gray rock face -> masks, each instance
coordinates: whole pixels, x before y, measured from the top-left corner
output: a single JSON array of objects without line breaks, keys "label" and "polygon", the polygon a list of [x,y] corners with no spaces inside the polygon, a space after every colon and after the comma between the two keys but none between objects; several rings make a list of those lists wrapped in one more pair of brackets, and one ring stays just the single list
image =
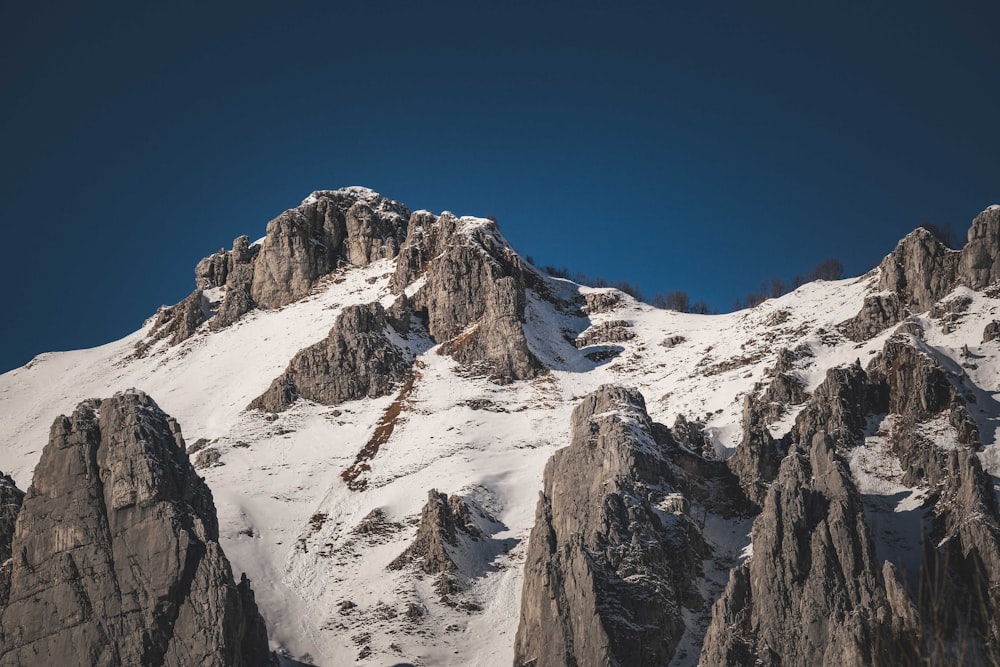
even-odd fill
[{"label": "gray rock face", "polygon": [[225,280],[221,283],[213,283],[213,286],[225,286],[225,296],[215,315],[210,322],[210,329],[216,330],[229,326],[256,306],[252,293],[252,287],[254,272],[254,262],[260,249],[258,245],[250,249],[248,236],[241,236],[234,240],[232,251],[227,256],[227,262],[224,274]]},{"label": "gray rock face", "polygon": [[457,567],[445,545],[458,546],[459,534],[471,539],[478,539],[482,537],[482,533],[473,520],[468,505],[458,496],[448,496],[433,489],[428,492],[428,500],[422,510],[417,535],[407,549],[389,564],[389,569],[394,570],[401,569],[412,563],[416,563],[422,571],[428,574],[444,574],[456,571]]},{"label": "gray rock face", "polygon": [[892,294],[869,296],[858,315],[842,324],[841,329],[849,339],[857,341],[867,340],[910,314],[926,311],[960,283],[975,289],[983,289],[1000,279],[1000,209],[992,208],[981,213],[973,222],[968,234],[968,241],[961,251],[951,250],[935,239],[927,230],[920,228],[906,236],[879,266],[880,278],[878,288]]},{"label": "gray rock face", "polygon": [[413,312],[426,314],[429,334],[442,345],[442,352],[453,356],[471,370],[486,375],[499,382],[534,378],[545,369],[528,347],[523,327],[526,303],[526,280],[537,278],[501,236],[494,222],[476,219],[458,219],[448,212],[437,217],[425,212],[417,212],[410,217],[405,244],[401,249],[391,287],[398,293],[422,276],[425,284],[412,296]]},{"label": "gray rock face", "polygon": [[[231,251],[222,250],[198,263],[195,273],[198,290],[185,300],[160,312],[151,336],[137,344],[137,355],[142,356],[155,341],[168,337],[170,346],[185,340],[207,319],[212,331],[228,327],[253,308],[278,308],[306,296],[318,280],[343,265],[365,266],[378,259],[399,257],[391,287],[398,296],[417,278],[426,276],[426,282],[413,297],[412,309],[425,317],[431,337],[442,344],[441,353],[451,355],[473,374],[485,375],[500,383],[532,378],[546,370],[529,348],[524,332],[527,283],[546,295],[545,280],[525,264],[501,236],[494,222],[471,218],[459,219],[447,212],[438,217],[426,212],[411,213],[403,206],[362,187],[315,192],[298,207],[290,209],[270,222],[262,246],[249,247],[248,237],[237,238]],[[217,308],[204,297],[203,291],[225,287],[224,296]],[[402,332],[409,326],[409,308],[400,320],[394,312],[389,316]]]},{"label": "gray rock face", "polygon": [[13,564],[11,546],[17,518],[24,496],[24,492],[17,488],[10,477],[0,472],[0,611],[6,604],[9,592],[10,577]]},{"label": "gray rock face", "polygon": [[167,339],[170,345],[176,345],[189,338],[202,323],[206,321],[207,302],[201,289],[196,289],[193,293],[180,302],[172,306],[161,308],[156,318],[148,336],[136,344],[135,351],[137,356],[143,356],[151,345],[158,340]]},{"label": "gray rock face", "polygon": [[594,314],[613,311],[618,309],[622,304],[622,298],[620,293],[616,291],[608,291],[606,292],[589,292],[583,295],[585,300],[584,311],[588,314]]},{"label": "gray rock face", "polygon": [[199,261],[195,268],[195,279],[197,288],[204,290],[225,285],[230,264],[230,259],[229,254],[225,249],[221,249],[214,254]]},{"label": "gray rock face", "polygon": [[966,246],[963,248],[959,265],[959,272],[965,284],[974,289],[981,289],[990,285],[1000,277],[1000,209],[990,208],[976,217],[968,233]]},{"label": "gray rock face", "polygon": [[255,266],[251,289],[252,300],[262,308],[277,308],[305,296],[317,279],[329,273],[341,263],[363,266],[376,259],[395,257],[405,237],[406,223],[409,212],[405,207],[364,188],[346,188],[340,190],[315,192],[298,207],[287,211],[268,223],[266,236]]},{"label": "gray rock face", "polygon": [[626,341],[635,338],[636,334],[632,329],[632,324],[624,320],[612,320],[590,327],[579,335],[575,342],[576,347],[583,348],[595,344],[618,342]]},{"label": "gray rock face", "polygon": [[808,454],[794,453],[783,460],[779,473],[767,496],[762,514],[753,525],[753,559],[734,571],[724,595],[713,607],[713,618],[703,645],[700,665],[818,665],[913,664],[887,661],[896,643],[882,623],[889,610],[869,528],[864,517],[862,502],[832,441],[823,434],[816,434]]},{"label": "gray rock face", "polygon": [[268,390],[250,404],[247,408],[277,412],[285,410],[299,397],[327,405],[335,405],[342,402],[367,397],[372,398],[389,394],[395,385],[402,380],[410,366],[402,351],[389,340],[386,313],[380,304],[374,304],[346,307],[336,321],[326,339],[302,350],[293,357],[284,373],[273,381]]},{"label": "gray rock face", "polygon": [[823,382],[816,388],[811,399],[796,419],[792,439],[806,447],[817,434],[823,432],[828,434],[839,447],[854,447],[864,435],[868,415],[883,411],[880,396],[876,396],[869,384],[868,374],[861,368],[860,361],[848,367],[829,369]]},{"label": "gray rock face", "polygon": [[678,443],[708,460],[714,460],[717,456],[710,438],[705,435],[705,426],[702,422],[688,420],[683,414],[678,414],[671,429],[671,434]]},{"label": "gray rock face", "polygon": [[900,241],[895,250],[880,263],[880,276],[879,289],[891,291],[898,296],[903,304],[914,308],[918,312],[927,310],[954,287],[959,263],[959,253],[949,249],[937,240],[926,229],[918,228]]},{"label": "gray rock face", "polygon": [[995,340],[1000,340],[1000,321],[994,320],[985,326],[983,336],[983,343]]},{"label": "gray rock face", "polygon": [[799,405],[806,401],[808,397],[801,379],[794,372],[781,372],[773,375],[772,379],[764,388],[760,396],[760,402],[763,407],[765,419],[769,423],[773,423],[783,416],[788,406]]},{"label": "gray rock face", "polygon": [[896,293],[886,295],[875,295],[866,297],[862,308],[856,316],[839,324],[838,328],[848,339],[857,342],[866,341],[877,335],[889,327],[905,319],[910,313]]},{"label": "gray rock face", "polygon": [[[713,608],[713,619],[703,646],[701,664],[877,664],[995,664],[1000,662],[997,609],[999,601],[993,582],[1000,580],[1000,520],[995,493],[974,451],[980,446],[978,431],[960,391],[940,362],[916,338],[894,335],[864,371],[859,364],[831,371],[806,403],[789,437],[793,452],[783,460],[753,530],[753,558],[733,572],[726,592]],[[888,444],[903,468],[903,482],[931,488],[924,523],[924,550],[918,585],[905,580],[889,560],[877,568],[862,505],[837,451],[862,445],[869,416],[894,415]],[[958,446],[943,450],[923,433],[922,424],[943,422],[953,429]]]},{"label": "gray rock face", "polygon": [[108,399],[83,402],[71,417],[57,418],[23,503],[12,545],[13,557],[9,601],[0,618],[0,665],[178,665],[272,665],[265,628],[245,579],[237,584],[218,542],[218,528],[211,492],[189,464],[178,425],[146,395],[133,389]]},{"label": "gray rock face", "polygon": [[770,433],[764,411],[752,395],[747,395],[744,400],[742,419],[743,435],[735,453],[726,463],[739,479],[742,488],[748,498],[758,506],[762,503],[768,488],[777,475],[780,463],[787,450],[785,443],[775,440]]},{"label": "gray rock face", "polygon": [[570,665],[660,665],[669,663],[684,628],[680,607],[699,597],[690,590],[706,548],[696,527],[685,514],[660,512],[653,505],[669,491],[673,472],[653,434],[654,430],[640,393],[609,385],[587,396],[573,412],[571,445],[556,452],[545,468],[544,485],[528,547],[520,622],[515,642],[515,665],[539,667]]}]

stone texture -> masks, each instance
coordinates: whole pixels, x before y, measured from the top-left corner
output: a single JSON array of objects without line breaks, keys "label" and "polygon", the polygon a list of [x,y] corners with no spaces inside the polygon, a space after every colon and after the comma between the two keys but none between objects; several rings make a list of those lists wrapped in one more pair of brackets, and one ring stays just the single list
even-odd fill
[{"label": "stone texture", "polygon": [[824,380],[817,388],[796,419],[793,431],[793,440],[805,446],[809,445],[817,433],[825,432],[841,447],[854,447],[863,438],[869,414],[883,411],[882,400],[869,385],[868,374],[861,367],[859,360],[850,366],[829,369]]},{"label": "stone texture", "polygon": [[740,481],[741,486],[747,497],[757,505],[761,504],[771,483],[777,475],[780,463],[787,450],[786,443],[773,439],[767,425],[766,412],[752,393],[745,396],[742,417],[742,438],[734,454],[726,463]]},{"label": "stone texture", "polygon": [[995,320],[986,325],[983,334],[983,343],[995,340],[1000,340],[1000,321]]},{"label": "stone texture", "polygon": [[388,324],[385,311],[379,303],[367,305],[349,306],[342,311],[325,339],[296,353],[281,376],[275,379],[265,393],[253,401],[247,408],[277,412],[285,410],[299,397],[327,405],[333,405],[350,400],[388,395],[404,377],[410,365],[400,349],[393,344],[388,335]]},{"label": "stone texture", "polygon": [[981,289],[1000,279],[1000,208],[990,208],[978,215],[974,220],[967,236],[967,242],[962,251],[958,269],[963,283],[974,289]]},{"label": "stone texture", "polygon": [[781,372],[773,375],[771,380],[761,389],[759,401],[762,406],[765,420],[768,424],[772,424],[783,417],[789,406],[802,404],[808,397],[802,381],[795,372]]},{"label": "stone texture", "polygon": [[894,651],[898,645],[883,621],[889,611],[869,528],[865,520],[861,499],[832,440],[824,434],[816,434],[807,454],[794,452],[782,461],[777,478],[767,494],[762,514],[753,524],[753,559],[734,570],[726,590],[713,609],[713,617],[703,645],[700,665],[801,665],[834,666],[872,664],[914,664]]},{"label": "stone texture", "polygon": [[0,618],[0,665],[91,665],[95,666],[142,665],[272,665],[265,629],[245,579],[237,584],[218,542],[218,527],[211,492],[189,464],[179,426],[144,393],[132,390],[107,399],[82,402],[71,417],[57,417],[22,507],[12,545],[13,559],[9,601]]},{"label": "stone texture", "polygon": [[447,212],[438,217],[426,212],[417,212],[410,217],[405,243],[401,249],[391,287],[397,294],[422,277],[424,282],[411,298],[413,311],[425,317],[430,337],[442,344],[441,353],[452,355],[473,373],[485,375],[501,383],[533,378],[545,369],[528,347],[524,329],[527,284],[541,280],[531,267],[526,265],[500,234],[494,221],[475,218],[458,218]]},{"label": "stone texture", "polygon": [[[733,571],[728,588],[714,609],[700,664],[930,664],[1000,664],[997,582],[1000,578],[1000,515],[991,481],[974,451],[980,446],[978,429],[967,409],[962,393],[943,365],[919,339],[898,334],[890,338],[864,371],[858,364],[830,371],[803,408],[789,437],[792,453],[782,461],[778,474],[770,486],[753,531],[752,561]],[[894,415],[888,434],[890,448],[903,470],[903,483],[930,488],[924,524],[924,552],[916,590],[887,562],[876,568],[871,557],[871,540],[844,465],[836,451],[861,445],[869,418]],[[920,427],[932,421],[939,429],[942,420],[953,431],[956,444],[944,449]]]},{"label": "stone texture", "polygon": [[468,539],[477,540],[483,537],[482,532],[473,520],[469,507],[463,499],[454,495],[448,496],[433,489],[428,492],[428,500],[422,510],[417,533],[412,543],[387,566],[391,570],[398,570],[414,563],[426,574],[440,574],[453,573],[458,569],[448,550],[448,546],[458,547],[460,535]]},{"label": "stone texture", "polygon": [[856,316],[839,324],[838,328],[845,337],[852,341],[857,342],[867,341],[891,326],[903,320],[909,316],[909,311],[895,293],[869,296],[865,298],[862,308]]},{"label": "stone texture", "polygon": [[621,342],[633,339],[636,335],[630,322],[623,320],[611,320],[592,326],[580,334],[575,341],[575,347],[582,348],[596,344],[604,344],[616,342]]},{"label": "stone texture", "polygon": [[927,311],[937,301],[953,289],[957,275],[959,260],[959,253],[948,248],[925,229],[919,228],[902,239],[894,250],[879,264],[880,273],[879,290],[890,291],[898,296],[903,305],[914,308],[916,312]]},{"label": "stone texture", "polygon": [[329,273],[341,263],[363,266],[376,259],[395,257],[405,237],[406,222],[409,212],[403,205],[385,198],[365,188],[345,188],[340,190],[315,192],[298,207],[285,212],[267,224],[267,233],[255,265],[250,296],[262,308],[276,308],[292,302],[306,295],[317,279]]},{"label": "stone texture", "polygon": [[156,341],[167,339],[169,345],[177,345],[190,337],[207,318],[208,303],[201,289],[196,289],[193,293],[180,302],[172,306],[161,308],[156,317],[148,335],[143,339],[136,343],[135,354],[141,358]]},{"label": "stone texture", "polygon": [[9,592],[10,578],[13,564],[11,546],[17,518],[24,496],[24,492],[17,488],[10,477],[0,472],[0,611],[6,604]]},{"label": "stone texture", "polygon": [[979,290],[988,286],[1000,279],[1000,209],[990,208],[975,218],[969,231],[966,245],[959,251],[949,249],[925,229],[920,228],[906,236],[880,264],[878,289],[889,293],[870,296],[857,316],[841,324],[841,330],[850,339],[856,341],[866,340],[905,318],[910,312],[919,313],[931,309],[935,303],[960,284]]},{"label": "stone texture", "polygon": [[660,513],[653,506],[670,492],[674,471],[663,455],[665,450],[653,437],[654,428],[640,394],[622,387],[606,386],[584,398],[573,412],[571,445],[556,452],[546,466],[543,487],[528,547],[520,622],[515,642],[515,666],[598,665],[667,665],[685,628],[680,608],[701,598],[691,589],[706,550],[695,524],[683,513]]},{"label": "stone texture", "polygon": [[689,420],[682,414],[678,414],[671,429],[671,434],[675,441],[697,454],[708,460],[716,459],[716,453],[710,438],[705,434],[705,426],[702,422]]},{"label": "stone texture", "polygon": [[599,292],[588,292],[583,294],[585,302],[584,311],[587,314],[595,314],[614,311],[621,307],[623,300],[620,292],[614,291],[603,291]]},{"label": "stone texture", "polygon": [[249,237],[241,236],[234,240],[232,252],[228,253],[224,282],[215,284],[215,286],[225,286],[225,295],[209,325],[212,330],[217,330],[231,325],[257,305],[251,293],[254,273],[254,261],[260,251],[260,246],[249,247]]}]

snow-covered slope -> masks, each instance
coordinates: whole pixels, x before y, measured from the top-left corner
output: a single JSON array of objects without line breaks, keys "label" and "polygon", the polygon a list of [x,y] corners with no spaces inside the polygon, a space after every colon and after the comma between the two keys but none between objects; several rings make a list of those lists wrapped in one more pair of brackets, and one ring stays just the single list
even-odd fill
[{"label": "snow-covered slope", "polygon": [[[278,415],[244,409],[283,371],[296,352],[324,338],[343,307],[379,301],[388,308],[396,298],[389,286],[396,260],[382,258],[366,266],[341,269],[316,283],[308,296],[275,310],[252,310],[233,325],[213,332],[206,323],[178,346],[159,345],[139,358],[134,345],[149,333],[153,319],[131,336],[98,348],[40,355],[26,366],[0,376],[0,468],[26,489],[54,417],[71,412],[78,401],[139,387],[181,423],[187,442],[218,453],[218,461],[201,471],[213,491],[219,515],[222,544],[235,569],[249,575],[274,648],[306,664],[338,664],[511,665],[520,604],[524,557],[545,464],[555,450],[568,444],[569,414],[580,397],[609,382],[641,390],[653,420],[670,425],[679,415],[702,422],[719,457],[729,457],[740,441],[743,398],[768,378],[780,348],[799,351],[794,370],[809,393],[823,381],[829,368],[867,361],[881,349],[895,327],[861,344],[847,340],[836,326],[857,314],[865,298],[877,292],[879,273],[838,281],[817,281],[749,310],[713,316],[658,310],[619,293],[546,278],[545,294],[529,288],[524,326],[529,348],[552,372],[504,386],[466,372],[425,336],[415,333],[397,341],[416,356],[412,385],[397,394],[327,407],[301,400]],[[985,445],[979,456],[990,474],[1000,475],[996,386],[1000,371],[1000,346],[982,341],[984,327],[998,317],[999,299],[959,286],[954,295],[972,299],[962,316],[946,328],[927,312],[917,318],[927,335],[920,346],[978,389],[972,410]],[[455,559],[468,587],[442,601],[432,577],[412,568],[386,568],[409,545],[429,489],[462,496],[483,510],[483,539],[456,549]],[[897,550],[911,538],[901,535],[924,490],[905,487],[880,435],[891,423],[873,423],[865,445],[850,458],[852,473],[878,521],[879,550]],[[705,536],[717,546],[721,580],[702,586],[709,603],[720,594],[727,568],[747,554],[749,521],[720,522],[713,517]],[[341,476],[387,419],[393,428],[369,461],[365,489],[351,491]],[[617,305],[589,315],[570,304],[599,292],[615,294]],[[799,408],[793,406],[770,426],[775,437],[789,431]],[[357,529],[376,508],[385,516],[374,531]],[[696,664],[699,641],[690,642],[686,656],[673,664]],[[598,332],[596,341],[579,349],[570,341],[587,339],[587,331]],[[707,617],[691,621],[695,636],[707,626]]]}]

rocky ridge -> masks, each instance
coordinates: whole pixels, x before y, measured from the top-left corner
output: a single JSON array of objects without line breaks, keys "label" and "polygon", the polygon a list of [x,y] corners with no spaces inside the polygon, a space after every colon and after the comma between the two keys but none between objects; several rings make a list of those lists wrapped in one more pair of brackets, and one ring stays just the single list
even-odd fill
[{"label": "rocky ridge", "polygon": [[245,576],[238,584],[218,543],[218,526],[211,492],[189,464],[179,426],[142,392],[133,391],[82,403],[71,416],[57,419],[21,508],[10,548],[13,555],[8,598],[0,616],[0,665],[191,665],[248,666],[272,664],[265,627]]},{"label": "rocky ridge", "polygon": [[[949,251],[921,230],[907,237],[877,270],[862,279],[813,283],[745,312],[705,316],[658,311],[621,294],[542,277],[516,255],[489,220],[380,208],[370,191],[349,189],[314,194],[274,232],[271,287],[254,285],[263,245],[244,237],[198,264],[195,293],[144,330],[143,354],[127,358],[120,345],[40,359],[1,380],[0,465],[23,483],[34,407],[110,387],[149,386],[197,438],[223,523],[222,540],[233,562],[253,575],[262,609],[278,620],[273,644],[302,664],[409,662],[416,664],[630,664],[642,660],[682,667],[700,664],[997,664],[998,511],[998,407],[993,390],[1000,362],[995,332],[1000,309],[994,266],[1000,238],[993,208],[978,217],[966,249]],[[553,453],[551,480],[541,470]]]},{"label": "rocky ridge", "polygon": [[573,413],[570,445],[556,453],[546,466],[543,489],[529,543],[514,662],[515,666],[664,664],[670,660],[684,630],[681,608],[700,602],[690,583],[699,576],[701,559],[707,548],[696,526],[681,506],[665,511],[658,506],[675,493],[673,468],[657,440],[641,394],[609,385],[586,397]]}]

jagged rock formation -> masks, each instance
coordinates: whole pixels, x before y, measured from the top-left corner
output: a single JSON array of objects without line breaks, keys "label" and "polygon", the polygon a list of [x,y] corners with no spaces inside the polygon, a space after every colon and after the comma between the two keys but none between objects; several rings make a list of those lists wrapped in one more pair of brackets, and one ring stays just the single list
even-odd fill
[{"label": "jagged rock formation", "polygon": [[442,343],[441,353],[449,354],[471,369],[501,382],[532,378],[542,372],[542,365],[528,347],[523,328],[526,303],[525,285],[542,280],[517,254],[501,236],[494,222],[482,219],[458,218],[447,212],[438,217],[426,212],[416,212],[410,219],[405,243],[401,250],[392,284],[393,291],[399,292],[422,276],[424,283],[411,297],[413,311],[426,313],[428,331],[435,340]]},{"label": "jagged rock formation", "polygon": [[329,273],[341,263],[363,266],[376,259],[395,257],[404,239],[409,212],[403,205],[383,197],[365,188],[346,188],[340,190],[315,192],[298,207],[287,211],[268,223],[266,236],[254,267],[251,293],[253,300],[263,308],[276,308],[305,296],[317,279]]},{"label": "jagged rock formation", "polygon": [[[475,554],[488,561],[497,554],[509,550],[513,540],[492,540],[477,522],[477,517],[486,525],[496,525],[496,520],[476,504],[455,495],[448,496],[431,488],[422,511],[416,535],[408,547],[386,567],[390,570],[401,570],[413,565],[421,572],[435,577],[434,588],[441,602],[450,606],[457,606],[458,602],[452,597],[467,589],[472,579],[480,574],[469,555]],[[467,600],[462,606],[470,608]]]},{"label": "jagged rock formation", "polygon": [[622,305],[623,300],[620,292],[614,291],[603,291],[599,292],[588,292],[583,295],[585,303],[584,310],[587,314],[595,314],[614,311]]},{"label": "jagged rock formation", "polygon": [[675,441],[708,460],[716,458],[716,454],[710,438],[704,432],[705,425],[698,421],[689,420],[682,414],[678,414],[670,431]]},{"label": "jagged rock formation", "polygon": [[224,287],[225,291],[223,299],[210,323],[210,327],[215,330],[229,326],[255,307],[256,303],[252,295],[252,285],[254,273],[253,263],[260,251],[260,246],[249,247],[249,237],[241,236],[234,240],[232,251],[227,254],[225,268],[221,269],[221,263],[217,259],[213,260],[211,280],[202,281],[214,287]]},{"label": "jagged rock formation", "polygon": [[297,353],[283,374],[274,380],[268,390],[250,404],[247,408],[277,412],[285,410],[299,397],[327,405],[334,405],[349,400],[387,395],[404,377],[410,366],[402,351],[390,340],[388,333],[389,326],[385,311],[379,303],[344,308],[326,339]]},{"label": "jagged rock formation", "polygon": [[24,496],[24,492],[17,488],[10,477],[0,472],[0,611],[6,604],[9,592],[10,577],[13,564],[11,546],[17,518]]},{"label": "jagged rock formation", "polygon": [[[896,334],[864,371],[859,364],[830,370],[799,415],[790,436],[793,448],[767,491],[762,513],[754,524],[752,561],[733,572],[726,592],[713,611],[713,621],[703,645],[702,664],[917,664],[994,664],[1000,657],[995,585],[1000,575],[1000,515],[992,485],[974,451],[980,446],[978,427],[969,413],[962,394],[940,362],[914,338]],[[897,416],[888,441],[902,468],[904,484],[933,488],[918,590],[905,582],[889,561],[879,568],[871,559],[871,540],[853,486],[836,449],[846,451],[863,443],[868,417],[889,414]],[[951,429],[958,447],[946,451],[922,433],[921,425],[942,420]],[[829,519],[819,515],[777,538],[789,519],[810,512],[828,512],[837,505],[843,514]],[[739,450],[729,463],[770,461],[748,447],[743,455]],[[840,478],[842,487],[818,486],[822,469],[830,480]],[[799,617],[807,619],[805,634],[793,622]],[[842,589],[846,582],[865,584],[858,590]],[[793,551],[795,536],[811,536]],[[745,480],[748,475],[737,465],[733,467]]]},{"label": "jagged rock formation", "polygon": [[[195,270],[197,290],[179,304],[162,309],[148,336],[136,345],[137,356],[143,356],[155,342],[168,337],[169,346],[185,341],[207,320],[212,331],[228,327],[254,308],[278,308],[306,296],[319,279],[342,266],[365,266],[379,259],[398,258],[391,289],[400,299],[407,296],[403,290],[423,276],[424,282],[411,297],[413,311],[423,315],[431,338],[442,344],[440,352],[454,357],[468,370],[502,383],[532,378],[546,370],[528,346],[523,328],[528,285],[546,295],[545,280],[523,261],[500,234],[494,221],[475,218],[458,218],[447,212],[438,217],[422,210],[411,215],[404,206],[365,188],[356,187],[315,192],[296,208],[286,211],[270,222],[261,245],[250,246],[248,236],[235,239],[232,251],[222,250],[200,261]],[[217,289],[222,301],[215,303],[204,292]],[[609,304],[617,297],[604,297]]]},{"label": "jagged rock formation", "polygon": [[148,396],[135,390],[81,403],[71,417],[57,418],[20,512],[12,546],[13,560],[8,604],[0,616],[0,665],[204,665],[235,666],[272,665],[265,628],[245,578],[237,585],[218,542],[218,526],[211,492],[189,464],[178,424],[162,412]]},{"label": "jagged rock formation", "polygon": [[175,345],[189,338],[194,332],[207,318],[208,304],[201,289],[196,289],[193,293],[175,305],[161,308],[156,317],[147,337],[139,341],[134,348],[137,356],[143,356],[151,345],[157,341],[167,338],[170,345]]},{"label": "jagged rock formation", "polygon": [[968,233],[966,246],[963,248],[958,267],[958,272],[963,283],[974,289],[981,289],[990,285],[1000,277],[1000,207],[992,206],[976,217]]},{"label": "jagged rock formation", "polygon": [[591,327],[580,334],[575,341],[576,347],[583,348],[591,345],[625,341],[635,338],[635,332],[631,330],[633,324],[624,320],[611,320]]},{"label": "jagged rock formation", "polygon": [[862,308],[856,316],[840,324],[838,328],[850,341],[861,342],[870,339],[908,316],[909,312],[896,294],[889,293],[869,296],[865,298]]},{"label": "jagged rock formation", "polygon": [[641,394],[621,387],[606,386],[584,398],[573,412],[571,445],[556,452],[545,468],[544,485],[528,547],[520,622],[515,643],[515,666],[667,664],[684,629],[680,606],[693,603],[697,596],[690,588],[705,548],[697,528],[683,512],[667,514],[655,509],[656,500],[671,491],[672,469],[655,437]]},{"label": "jagged rock formation", "polygon": [[989,323],[984,329],[982,342],[984,343],[995,340],[1000,340],[1000,321],[993,320],[995,321]]},{"label": "jagged rock formation", "polygon": [[714,606],[712,621],[704,642],[700,665],[810,665],[913,664],[911,655],[898,653],[906,646],[883,624],[889,608],[875,556],[874,543],[864,515],[861,499],[832,440],[821,433],[815,435],[808,453],[794,452],[782,461],[778,476],[767,494],[762,514],[753,525],[753,559],[733,571],[724,595]]},{"label": "jagged rock formation", "polygon": [[969,231],[966,245],[959,251],[949,249],[925,229],[920,228],[906,236],[879,266],[879,289],[887,293],[868,297],[859,315],[842,324],[841,329],[851,339],[857,341],[866,340],[904,319],[907,315],[928,310],[960,283],[976,290],[987,287],[1000,278],[1000,208],[990,207],[975,218]]},{"label": "jagged rock formation", "polygon": [[883,411],[880,398],[872,395],[867,373],[861,368],[859,360],[850,366],[829,369],[824,380],[816,389],[796,420],[793,432],[793,439],[804,446],[811,442],[817,433],[825,432],[841,447],[850,447],[856,445],[864,435],[867,415]]},{"label": "jagged rock formation", "polygon": [[879,266],[880,274],[879,289],[889,291],[896,295],[905,306],[916,308],[918,312],[930,309],[932,305],[949,292],[953,287],[956,279],[960,253],[949,249],[925,229],[919,228],[902,239],[893,252],[885,258]]},{"label": "jagged rock formation", "polygon": [[482,538],[483,534],[472,518],[468,504],[459,496],[440,493],[435,489],[428,491],[428,499],[422,510],[417,533],[413,541],[406,550],[389,564],[389,570],[401,569],[415,562],[424,573],[433,575],[451,573],[457,570],[457,566],[448,551],[447,544],[457,548],[460,534],[473,540]]},{"label": "jagged rock formation", "polygon": [[787,444],[773,438],[767,424],[766,413],[751,393],[744,397],[742,417],[743,433],[741,441],[734,454],[726,463],[739,479],[743,490],[748,498],[758,506],[762,503],[768,488],[777,475],[780,463],[787,450]]}]

